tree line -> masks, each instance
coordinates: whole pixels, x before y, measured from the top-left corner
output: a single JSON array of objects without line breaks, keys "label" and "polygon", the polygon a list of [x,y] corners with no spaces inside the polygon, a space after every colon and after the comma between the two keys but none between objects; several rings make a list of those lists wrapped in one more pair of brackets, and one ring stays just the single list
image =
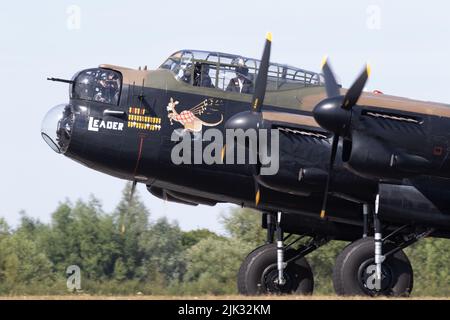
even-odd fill
[{"label": "tree line", "polygon": [[[137,194],[130,200],[131,187],[128,183],[123,192],[122,198],[113,212],[104,212],[100,201],[92,195],[88,201],[62,202],[53,213],[49,223],[43,223],[22,213],[19,225],[13,229],[0,217],[0,295],[35,294],[68,294],[66,269],[73,264],[81,269],[81,292],[90,294],[119,295],[149,294],[159,295],[237,294],[236,277],[240,264],[247,254],[258,246],[264,244],[265,231],[261,229],[261,215],[250,209],[232,208],[220,218],[227,235],[219,235],[207,229],[184,231],[176,223],[163,218],[153,220],[150,213]],[[426,239],[405,250],[414,267],[415,279],[414,295],[450,296],[450,239]],[[334,241],[307,256],[315,276],[315,292],[321,294],[334,294],[331,279],[331,272],[336,256],[347,243]]]}]

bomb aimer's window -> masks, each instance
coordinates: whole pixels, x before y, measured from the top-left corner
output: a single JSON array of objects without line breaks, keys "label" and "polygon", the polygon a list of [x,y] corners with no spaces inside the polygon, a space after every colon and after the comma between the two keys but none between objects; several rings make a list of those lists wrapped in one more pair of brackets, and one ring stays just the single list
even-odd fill
[{"label": "bomb aimer's window", "polygon": [[114,105],[118,105],[121,89],[121,77],[120,73],[111,70],[103,69],[89,69],[79,73],[74,80],[72,91],[72,98],[77,99],[93,101]]}]

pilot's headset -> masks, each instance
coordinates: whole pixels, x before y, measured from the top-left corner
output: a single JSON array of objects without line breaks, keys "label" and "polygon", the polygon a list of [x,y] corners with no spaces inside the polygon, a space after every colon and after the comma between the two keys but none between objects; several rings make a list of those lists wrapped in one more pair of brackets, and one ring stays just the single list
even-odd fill
[{"label": "pilot's headset", "polygon": [[241,57],[236,57],[232,62],[232,64],[236,66],[235,69],[236,73],[241,75],[245,77],[247,77],[249,72],[248,68],[245,64],[245,62],[243,58]]}]

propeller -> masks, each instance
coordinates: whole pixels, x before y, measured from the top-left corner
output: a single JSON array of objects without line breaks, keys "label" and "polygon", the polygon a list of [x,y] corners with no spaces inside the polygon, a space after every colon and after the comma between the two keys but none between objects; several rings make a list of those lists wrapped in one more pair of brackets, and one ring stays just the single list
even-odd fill
[{"label": "propeller", "polygon": [[129,202],[131,203],[133,200],[134,194],[136,189],[137,183],[137,182],[135,179],[132,184],[132,187],[131,188]]},{"label": "propeller", "polygon": [[[272,38],[272,33],[267,33],[266,40],[263,53],[261,60],[259,69],[255,84],[255,90],[252,99],[252,104],[251,104],[253,113],[256,113],[259,119],[258,126],[258,130],[262,121],[261,108],[263,104],[265,96],[267,84],[268,72],[270,61],[270,57]],[[255,187],[255,204],[256,206],[260,203],[261,195],[259,184],[256,180],[256,175],[258,174],[259,164],[258,162],[254,167],[253,175]]]},{"label": "propeller", "polygon": [[256,112],[260,114],[262,104],[263,104],[265,96],[267,84],[268,72],[270,61],[270,57],[272,38],[272,33],[267,33],[266,40],[263,53],[261,60],[259,69],[257,77],[255,83],[255,90],[252,99],[252,108],[253,112]]},{"label": "propeller", "polygon": [[[136,190],[137,182],[138,181],[134,180],[131,187],[129,199],[129,206],[131,207],[134,196],[135,190]],[[122,236],[125,232],[125,223],[124,218],[122,213],[121,222],[121,231],[120,229]]]},{"label": "propeller", "polygon": [[370,68],[368,64],[348,90],[344,96],[340,94],[340,89],[327,58],[325,58],[322,65],[323,74],[324,74],[327,98],[319,102],[315,107],[313,111],[313,116],[320,126],[336,134],[343,135],[348,135],[348,129],[350,125],[352,107],[353,109],[362,93],[362,92],[370,74]]},{"label": "propeller", "polygon": [[272,37],[272,33],[267,33],[263,54],[261,60],[257,77],[255,83],[255,89],[252,97],[250,110],[238,113],[232,117],[226,122],[225,127],[227,129],[243,129],[244,131],[248,129],[258,129],[262,124],[262,119],[261,108],[263,104],[265,96],[267,83],[269,64],[270,66],[270,56]]},{"label": "propeller", "polygon": [[337,151],[337,148],[339,140],[339,135],[334,133],[332,141],[332,145],[329,163],[328,171],[325,188],[324,195],[324,197],[320,214],[320,216],[323,220],[326,216],[326,210],[329,191],[329,189],[331,178],[331,174],[333,170],[334,163]]},{"label": "propeller", "polygon": [[[254,129],[258,130],[262,126],[263,118],[262,120],[261,108],[263,104],[265,96],[267,83],[268,73],[270,62],[270,56],[272,39],[272,35],[269,31],[266,36],[266,40],[261,60],[257,77],[255,83],[255,88],[252,99],[250,110],[238,113],[232,117],[226,122],[225,127],[227,129],[243,129],[244,131],[248,129]],[[258,174],[259,163],[254,166],[253,174],[255,186],[255,204],[258,205],[260,201],[261,195],[259,185],[255,178]],[[222,153],[222,159],[223,159],[225,152],[223,148]]]},{"label": "propeller", "polygon": [[340,87],[337,82],[334,74],[326,56],[322,63],[322,69],[325,80],[325,86],[327,98],[318,103],[313,112],[313,116],[320,126],[332,132],[333,134],[331,150],[327,177],[324,196],[320,216],[323,220],[326,216],[326,209],[332,172],[335,160],[340,136],[348,136],[352,113],[352,109],[358,101],[361,95],[365,85],[370,75],[370,68],[368,64],[343,97],[340,93]]}]

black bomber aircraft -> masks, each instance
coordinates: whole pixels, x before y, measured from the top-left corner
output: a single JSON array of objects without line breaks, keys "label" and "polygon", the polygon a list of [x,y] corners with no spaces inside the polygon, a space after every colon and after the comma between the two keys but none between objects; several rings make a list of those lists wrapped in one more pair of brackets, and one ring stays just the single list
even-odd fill
[{"label": "black bomber aircraft", "polygon": [[[241,294],[312,294],[314,281],[312,271],[305,257],[334,239],[351,242],[338,256],[333,272],[333,284],[338,295],[369,295],[408,296],[412,290],[413,274],[411,265],[403,249],[427,236],[450,238],[450,161],[449,157],[450,125],[450,106],[395,97],[378,92],[362,92],[371,70],[366,68],[347,91],[336,80],[327,59],[323,64],[321,73],[269,62],[272,38],[268,33],[261,61],[226,53],[185,50],[174,53],[156,70],[132,69],[106,64],[79,72],[70,80],[49,78],[70,84],[70,101],[50,110],[43,120],[41,136],[53,150],[95,170],[123,179],[145,184],[149,192],[158,198],[188,205],[232,203],[262,211],[262,227],[267,229],[267,243],[257,248],[246,257],[238,273],[238,289]],[[197,159],[196,147],[201,149],[200,155],[209,154],[215,160]],[[235,161],[239,147],[245,151],[244,161]],[[272,164],[276,168],[269,174],[263,174]],[[250,159],[253,149],[258,157]]]}]

